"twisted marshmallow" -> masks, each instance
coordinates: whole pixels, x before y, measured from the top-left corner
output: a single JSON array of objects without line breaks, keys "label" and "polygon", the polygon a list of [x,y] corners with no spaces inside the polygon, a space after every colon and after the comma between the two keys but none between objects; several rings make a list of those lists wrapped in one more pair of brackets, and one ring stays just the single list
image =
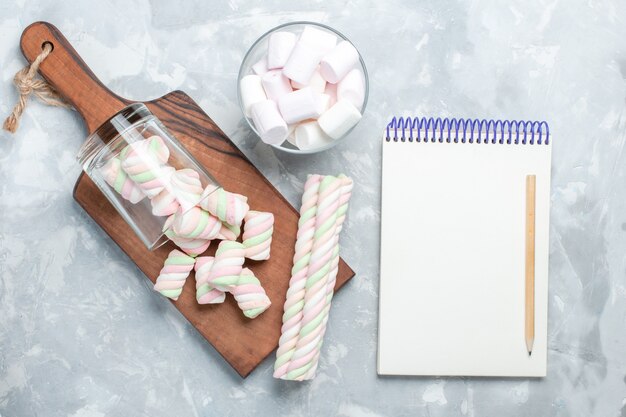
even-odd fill
[{"label": "twisted marshmallow", "polygon": [[225,240],[229,240],[233,241],[237,239],[241,233],[240,227],[227,224],[228,223],[222,223],[222,225],[216,239]]},{"label": "twisted marshmallow", "polygon": [[201,184],[199,173],[192,169],[182,169],[177,171],[173,174],[169,185],[170,191],[175,197],[178,202],[185,212],[198,203],[203,192],[203,188]]},{"label": "twisted marshmallow", "polygon": [[247,268],[243,268],[239,277],[237,284],[232,290],[233,295],[244,315],[251,319],[256,317],[269,308],[271,302],[261,284],[251,270]]},{"label": "twisted marshmallow", "polygon": [[208,279],[208,283],[213,287],[219,290],[231,292],[234,295],[238,305],[246,317],[253,318],[257,316],[267,309],[271,303],[259,281],[247,268],[242,268],[244,261],[245,249],[241,243],[233,241],[221,241],[216,252],[214,261]]},{"label": "twisted marshmallow", "polygon": [[326,288],[329,278],[329,273],[336,244],[335,234],[338,214],[341,180],[335,177],[325,176],[320,185],[314,239],[309,266],[307,273],[306,288],[302,320],[297,342],[291,360],[286,369],[286,374],[281,378],[292,380],[302,380],[304,375],[312,368],[317,346],[321,343],[321,337],[323,329],[322,323],[326,304]]},{"label": "twisted marshmallow", "polygon": [[184,252],[189,256],[194,257],[200,255],[206,251],[210,245],[211,241],[212,240],[202,239],[185,238],[177,236],[171,229],[165,232],[165,235],[177,246]]},{"label": "twisted marshmallow", "polygon": [[293,355],[301,325],[302,311],[304,304],[305,288],[307,273],[314,236],[319,188],[322,176],[318,175],[310,175],[305,184],[298,224],[297,238],[295,246],[295,253],[293,259],[292,276],[290,280],[284,307],[283,322],[275,366],[274,376],[278,378],[284,376],[288,365]]},{"label": "twisted marshmallow", "polygon": [[349,178],[342,174],[337,177],[341,179],[339,206],[337,216],[335,238],[335,245],[333,251],[328,280],[326,287],[326,297],[324,310],[322,312],[323,319],[321,325],[322,330],[310,361],[312,366],[302,375],[301,380],[308,380],[314,378],[319,363],[319,359],[326,329],[332,300],[338,271],[339,259],[339,235],[343,227],[353,186],[353,181]]},{"label": "twisted marshmallow", "polygon": [[200,181],[198,172],[192,169],[182,169],[174,172],[163,190],[157,195],[151,199],[152,209],[153,214],[159,216],[167,216],[176,212],[180,206],[185,212],[197,204],[203,189]]},{"label": "twisted marshmallow", "polygon": [[208,282],[214,287],[222,291],[226,291],[230,292],[237,285],[244,261],[245,249],[241,243],[234,241],[227,241],[225,240],[220,242],[215,254],[215,259],[208,278]]},{"label": "twisted marshmallow", "polygon": [[170,154],[169,149],[161,137],[155,135],[148,138],[134,142],[126,146],[120,153],[120,157],[124,159],[128,156],[137,153],[149,154],[155,157],[160,164],[165,164],[169,160]]},{"label": "twisted marshmallow", "polygon": [[[303,303],[299,303],[301,318],[298,323],[284,316],[283,335],[290,335],[286,338],[281,337],[281,341],[289,348],[281,350],[282,355],[277,358],[274,376],[278,378],[292,380],[302,380],[304,376],[314,365],[312,360],[315,356],[324,329],[322,325],[327,296],[326,289],[329,278],[329,274],[336,245],[336,237],[337,221],[340,203],[340,188],[343,181],[339,178],[326,176],[321,179],[318,190],[318,198],[314,226],[309,221],[308,228],[314,227],[313,238],[304,288],[304,298]],[[286,306],[293,303],[287,296]],[[285,315],[289,312],[286,308]]]},{"label": "twisted marshmallow", "polygon": [[170,252],[158,277],[154,286],[154,289],[163,295],[176,301],[181,293],[186,279],[193,268],[195,262],[193,258],[176,249]]},{"label": "twisted marshmallow", "polygon": [[125,199],[129,201],[134,205],[146,197],[143,192],[128,176],[125,171],[122,171],[120,158],[114,157],[107,162],[101,169],[102,176],[107,183],[118,193]]},{"label": "twisted marshmallow", "polygon": [[243,244],[246,250],[246,258],[259,261],[270,259],[270,248],[272,240],[274,217],[272,213],[255,211],[250,210],[246,215],[245,219],[243,237]]},{"label": "twisted marshmallow", "polygon": [[247,197],[226,191],[221,187],[210,184],[204,191],[201,198],[200,206],[227,224],[235,226],[240,226],[245,216],[249,209],[247,202]]},{"label": "twisted marshmallow", "polygon": [[198,238],[210,240],[216,238],[220,231],[222,224],[218,219],[199,207],[194,207],[184,213],[180,208],[176,214],[172,225],[172,229],[177,236],[185,238]]},{"label": "twisted marshmallow", "polygon": [[211,304],[222,303],[225,299],[225,293],[215,288],[208,283],[208,280],[210,272],[214,263],[214,257],[202,256],[196,259],[195,267],[196,291],[196,299],[199,304]]},{"label": "twisted marshmallow", "polygon": [[134,152],[122,159],[121,166],[128,175],[149,198],[153,198],[162,191],[163,191],[168,184],[171,176],[175,171],[174,167],[161,165],[154,157],[147,153]]}]

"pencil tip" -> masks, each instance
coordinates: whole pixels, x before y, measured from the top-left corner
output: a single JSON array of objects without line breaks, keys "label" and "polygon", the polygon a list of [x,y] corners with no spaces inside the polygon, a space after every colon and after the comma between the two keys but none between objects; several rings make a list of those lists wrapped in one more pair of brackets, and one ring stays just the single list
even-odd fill
[{"label": "pencil tip", "polygon": [[532,351],[528,351],[528,356],[530,357],[532,353]]}]

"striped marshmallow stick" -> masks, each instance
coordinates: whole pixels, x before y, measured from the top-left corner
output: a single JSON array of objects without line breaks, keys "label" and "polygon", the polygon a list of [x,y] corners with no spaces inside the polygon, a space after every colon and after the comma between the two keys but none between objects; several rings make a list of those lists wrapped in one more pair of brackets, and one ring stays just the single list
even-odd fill
[{"label": "striped marshmallow stick", "polygon": [[176,249],[170,252],[158,277],[154,286],[154,289],[163,295],[176,301],[181,293],[187,277],[194,266],[195,259]]},{"label": "striped marshmallow stick", "polygon": [[245,216],[249,209],[247,202],[247,197],[235,193],[231,193],[216,185],[209,184],[205,189],[201,197],[200,206],[222,221],[230,225],[236,226],[240,226]]},{"label": "striped marshmallow stick", "polygon": [[214,258],[209,256],[201,256],[196,259],[195,267],[196,291],[196,299],[199,304],[215,304],[224,302],[225,298],[225,293],[215,288],[208,283],[208,280],[210,272],[214,263]]},{"label": "striped marshmallow stick", "polygon": [[301,380],[313,365],[312,360],[315,356],[323,329],[322,325],[326,303],[326,286],[328,282],[334,248],[336,244],[335,235],[337,227],[336,223],[338,215],[341,179],[325,175],[320,185],[314,239],[309,266],[307,273],[302,321],[298,338],[293,355],[285,373],[280,378],[290,380]]},{"label": "striped marshmallow stick", "polygon": [[270,259],[270,248],[272,240],[274,217],[272,213],[255,211],[250,210],[246,215],[245,219],[243,237],[243,244],[246,250],[246,258],[257,261]]},{"label": "striped marshmallow stick", "polygon": [[297,238],[295,246],[295,252],[293,260],[292,274],[284,305],[283,321],[277,354],[277,358],[274,368],[274,377],[278,378],[284,376],[290,360],[293,355],[300,330],[304,301],[306,278],[314,237],[319,187],[322,176],[318,175],[309,175],[305,184],[298,224]]},{"label": "striped marshmallow stick", "polygon": [[118,193],[125,199],[135,204],[142,200],[146,197],[142,190],[132,181],[121,167],[121,162],[119,158],[115,157],[107,162],[101,169],[102,178]]},{"label": "striped marshmallow stick", "polygon": [[340,190],[340,197],[338,215],[336,225],[335,242],[330,269],[328,282],[326,286],[326,304],[323,312],[322,331],[317,345],[315,349],[315,353],[311,361],[312,365],[306,373],[302,376],[302,380],[309,380],[314,378],[319,363],[319,359],[328,321],[332,298],[333,298],[339,262],[339,236],[343,226],[352,192],[354,181],[342,174],[337,177],[343,181]]},{"label": "striped marshmallow stick", "polygon": [[237,284],[232,290],[233,295],[244,315],[251,319],[256,317],[268,309],[271,304],[271,302],[260,282],[256,277],[251,270],[247,268],[243,268],[239,277]]}]

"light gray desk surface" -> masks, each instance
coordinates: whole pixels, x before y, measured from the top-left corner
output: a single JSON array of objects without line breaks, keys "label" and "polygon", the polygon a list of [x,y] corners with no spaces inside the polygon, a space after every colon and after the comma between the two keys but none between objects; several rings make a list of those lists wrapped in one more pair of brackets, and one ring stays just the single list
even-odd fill
[{"label": "light gray desk surface", "polygon": [[[146,278],[73,201],[71,191],[80,169],[74,158],[86,132],[77,113],[30,102],[17,135],[0,134],[0,416],[245,416],[249,415],[326,416],[626,416],[626,154],[626,3],[615,1],[394,1],[290,2],[124,1],[80,2],[5,0],[0,5],[0,113],[6,116],[17,98],[10,79],[25,64],[18,47],[21,31],[31,22],[44,19],[57,25],[104,83],[123,96],[139,100],[154,98],[176,88],[188,92],[295,206],[308,173],[346,173],[357,181],[340,252],[358,275],[335,299],[317,379],[305,384],[278,382],[271,377],[273,360],[267,360],[243,381],[165,299],[154,293]],[[392,114],[548,120],[554,137],[550,265],[549,367],[546,379],[378,378],[376,372],[381,131]],[[260,143],[246,126],[236,103],[236,74],[243,55],[256,37],[277,24],[295,20],[316,20],[340,29],[359,47],[371,75],[370,103],[364,118],[348,140],[331,151],[309,157],[287,156]]]}]

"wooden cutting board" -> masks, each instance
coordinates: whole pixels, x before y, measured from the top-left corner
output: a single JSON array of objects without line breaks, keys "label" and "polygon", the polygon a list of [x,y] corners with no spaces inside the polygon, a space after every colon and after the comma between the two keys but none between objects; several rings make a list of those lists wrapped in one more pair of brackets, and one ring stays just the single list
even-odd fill
[{"label": "wooden cutting board", "polygon": [[[145,104],[171,132],[217,180],[227,190],[248,196],[251,209],[275,213],[275,221],[271,259],[263,262],[246,261],[261,281],[273,305],[260,316],[252,320],[245,318],[231,297],[222,305],[198,305],[195,299],[194,276],[190,276],[179,299],[174,305],[243,378],[277,347],[280,332],[282,311],[289,280],[297,228],[298,213],[190,97],[181,91],[175,91]],[[50,42],[54,49],[40,66],[40,74],[59,91],[80,113],[90,133],[111,116],[132,102],[111,92],[99,81],[56,27],[46,22],[37,22],[24,29],[21,40],[21,49],[27,60],[31,63],[41,51],[44,42]],[[74,198],[95,221],[137,265],[151,281],[155,281],[167,255],[174,247],[171,242],[152,252],[147,250],[90,179],[85,175],[80,175],[74,190]],[[342,259],[339,266],[336,290],[355,274]],[[213,253],[216,248],[213,244],[208,253]],[[114,55],[105,58],[115,60]],[[162,297],[156,291],[154,297]]]}]

